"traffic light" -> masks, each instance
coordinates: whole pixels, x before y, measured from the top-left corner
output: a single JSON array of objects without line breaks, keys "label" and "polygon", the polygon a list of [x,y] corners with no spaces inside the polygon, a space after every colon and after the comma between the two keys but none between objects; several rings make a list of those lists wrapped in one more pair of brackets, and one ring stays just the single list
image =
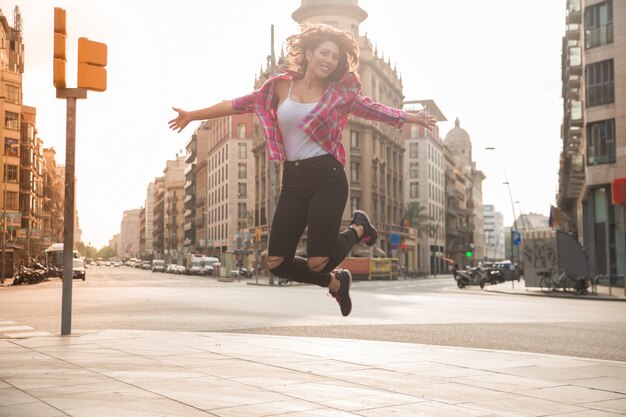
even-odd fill
[{"label": "traffic light", "polygon": [[403,243],[401,246],[403,254],[404,253],[406,253],[406,244]]},{"label": "traffic light", "polygon": [[66,41],[67,37],[66,28],[66,10],[61,8],[56,7],[54,10],[54,45],[53,68],[53,85],[57,88],[66,88]]},{"label": "traffic light", "polygon": [[107,44],[91,41],[86,38],[82,37],[78,41],[78,75],[77,84],[78,88],[84,88],[95,91],[105,91],[106,87],[107,75],[105,67],[107,64]]},{"label": "traffic light", "polygon": [[471,258],[473,254],[474,253],[470,250],[467,250],[466,252],[466,256],[467,258]]}]

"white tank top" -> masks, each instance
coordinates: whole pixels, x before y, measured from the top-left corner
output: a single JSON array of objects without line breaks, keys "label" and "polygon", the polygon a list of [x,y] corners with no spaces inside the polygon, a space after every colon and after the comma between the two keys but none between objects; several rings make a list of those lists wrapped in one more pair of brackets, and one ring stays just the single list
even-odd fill
[{"label": "white tank top", "polygon": [[301,103],[291,100],[290,96],[293,85],[293,80],[291,82],[287,98],[280,105],[277,110],[277,115],[278,123],[281,134],[286,155],[286,161],[292,161],[301,160],[323,155],[328,154],[320,145],[315,142],[303,131],[296,127],[299,123],[318,103]]}]

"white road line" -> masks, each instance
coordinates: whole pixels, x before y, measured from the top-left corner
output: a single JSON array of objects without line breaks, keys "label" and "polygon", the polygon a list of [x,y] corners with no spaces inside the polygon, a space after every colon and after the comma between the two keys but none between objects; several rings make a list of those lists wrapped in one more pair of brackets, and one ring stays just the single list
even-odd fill
[{"label": "white road line", "polygon": [[16,324],[16,322],[10,321],[1,321],[0,319],[0,325],[5,325]]}]

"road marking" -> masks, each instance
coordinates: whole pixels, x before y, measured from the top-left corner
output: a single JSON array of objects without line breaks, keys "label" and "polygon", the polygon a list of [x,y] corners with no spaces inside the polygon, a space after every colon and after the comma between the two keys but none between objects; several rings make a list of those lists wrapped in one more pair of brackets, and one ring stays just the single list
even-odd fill
[{"label": "road marking", "polygon": [[16,324],[16,322],[10,321],[4,321],[0,320],[0,325],[5,325]]},{"label": "road marking", "polygon": [[[50,332],[36,331],[31,326],[19,325],[12,321],[0,320],[0,325],[6,325],[0,328],[0,337],[13,338],[24,338],[44,336],[51,336]],[[30,332],[23,332],[26,330],[34,330]],[[6,326],[12,324],[16,324],[12,326]]]}]

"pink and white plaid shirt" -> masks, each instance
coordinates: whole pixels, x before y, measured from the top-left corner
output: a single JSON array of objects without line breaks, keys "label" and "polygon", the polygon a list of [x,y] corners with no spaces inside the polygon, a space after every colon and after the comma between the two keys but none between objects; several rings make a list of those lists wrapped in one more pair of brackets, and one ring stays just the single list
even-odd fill
[{"label": "pink and white plaid shirt", "polygon": [[[350,114],[367,119],[379,121],[399,129],[403,124],[407,115],[405,111],[389,107],[374,101],[370,98],[360,94],[361,84],[355,73],[347,72],[338,82],[330,84],[326,89],[321,99],[311,112],[302,119],[298,126],[325,150],[336,158],[344,166],[346,161],[345,152],[342,142],[342,133]],[[287,70],[273,75],[257,90],[250,94],[232,100],[233,108],[236,114],[247,113],[253,113],[257,115],[263,128],[266,144],[267,153],[270,160],[285,161],[285,155],[283,142],[276,115],[277,108],[274,102],[274,82],[283,79],[301,79],[303,75],[296,72]]]}]

